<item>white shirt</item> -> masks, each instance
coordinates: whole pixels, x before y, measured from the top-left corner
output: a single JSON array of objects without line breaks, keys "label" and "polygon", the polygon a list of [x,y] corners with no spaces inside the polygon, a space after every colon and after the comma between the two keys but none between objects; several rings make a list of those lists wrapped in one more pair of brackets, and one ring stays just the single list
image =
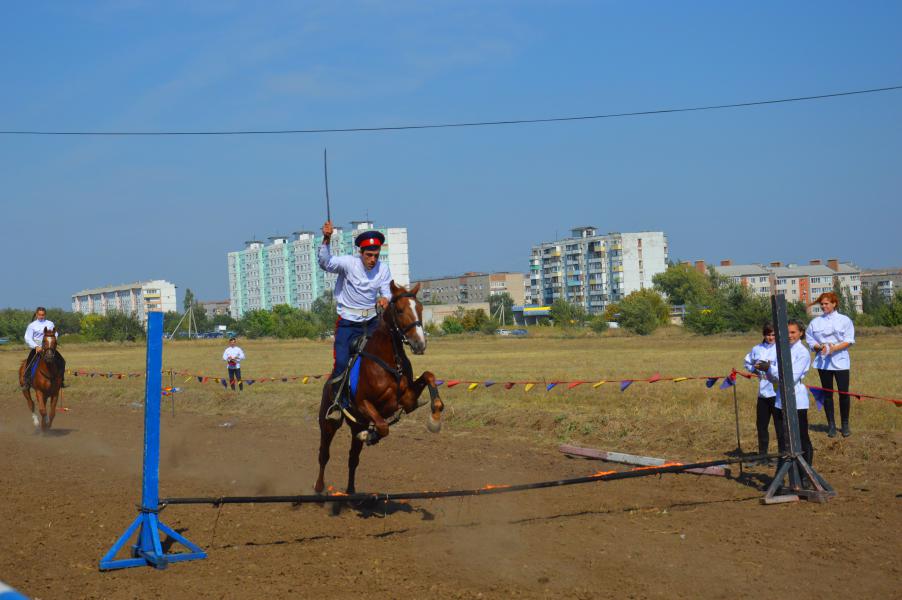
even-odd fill
[{"label": "white shirt", "polygon": [[392,279],[389,267],[379,260],[372,269],[367,270],[360,256],[332,256],[329,244],[321,244],[318,253],[318,261],[321,268],[328,272],[338,274],[334,295],[339,316],[347,320],[357,322],[367,321],[376,316],[375,305],[378,297],[391,298],[390,283]]},{"label": "white shirt", "polygon": [[[843,342],[847,342],[852,346],[855,342],[854,324],[850,318],[835,311],[814,318],[810,323],[806,331],[807,342],[811,345],[837,344]],[[829,370],[848,370],[850,366],[850,356],[847,348],[825,356],[818,353],[815,358],[815,368]]]},{"label": "white shirt", "polygon": [[24,337],[25,342],[30,348],[34,349],[42,346],[44,335],[44,329],[55,330],[55,326],[52,321],[46,319],[42,320],[36,320],[30,323],[27,328]]},{"label": "white shirt", "polygon": [[759,379],[759,397],[772,398],[776,395],[773,385],[767,378],[766,373],[758,371],[754,368],[754,364],[760,360],[767,360],[772,364],[776,363],[776,344],[770,344],[762,342],[754,347],[746,356],[744,362],[747,371],[757,375]]},{"label": "white shirt", "polygon": [[[791,357],[795,397],[796,397],[796,410],[809,409],[809,400],[807,387],[802,381],[809,370],[811,365],[810,351],[800,340],[791,346]],[[782,402],[778,384],[779,380],[778,367],[775,359],[771,364],[767,375],[770,381],[775,384],[776,397],[775,406],[782,409]]]},{"label": "white shirt", "polygon": [[245,355],[241,348],[236,345],[235,347],[230,346],[226,348],[223,354],[223,360],[230,362],[229,367],[237,369],[240,368],[240,361],[245,359]]}]

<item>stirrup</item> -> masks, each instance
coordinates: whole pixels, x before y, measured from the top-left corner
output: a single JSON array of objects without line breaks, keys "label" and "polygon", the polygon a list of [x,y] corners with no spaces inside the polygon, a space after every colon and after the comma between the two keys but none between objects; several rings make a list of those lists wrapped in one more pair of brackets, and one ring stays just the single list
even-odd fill
[{"label": "stirrup", "polygon": [[340,424],[344,417],[340,404],[336,401],[328,408],[324,419]]}]

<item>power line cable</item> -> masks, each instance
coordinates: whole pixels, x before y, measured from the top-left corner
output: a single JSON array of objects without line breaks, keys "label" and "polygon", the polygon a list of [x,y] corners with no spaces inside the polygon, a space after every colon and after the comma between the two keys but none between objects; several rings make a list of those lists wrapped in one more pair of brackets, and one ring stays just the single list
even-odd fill
[{"label": "power line cable", "polygon": [[525,119],[405,125],[393,126],[264,130],[179,131],[61,131],[39,130],[0,130],[0,135],[88,136],[213,136],[236,135],[275,135],[372,132],[477,127],[581,121],[703,111],[739,108],[809,101],[902,90],[902,84],[886,87],[795,97],[726,104],[661,109],[592,115]]}]

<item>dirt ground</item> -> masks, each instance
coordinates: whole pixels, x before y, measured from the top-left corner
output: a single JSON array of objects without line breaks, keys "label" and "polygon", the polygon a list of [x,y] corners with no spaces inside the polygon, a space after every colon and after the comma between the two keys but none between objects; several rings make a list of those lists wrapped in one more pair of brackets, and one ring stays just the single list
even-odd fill
[{"label": "dirt ground", "polygon": [[[473,498],[398,503],[373,512],[346,508],[335,515],[329,506],[231,505],[218,510],[203,506],[170,506],[161,519],[207,550],[207,560],[176,564],[163,571],[145,568],[100,573],[97,562],[135,517],[139,501],[143,408],[139,402],[111,406],[84,398],[58,418],[50,435],[35,434],[21,396],[4,392],[0,408],[0,516],[5,528],[0,540],[0,579],[33,598],[351,598],[366,594],[389,598],[634,598],[835,597],[848,593],[867,598],[900,597],[900,481],[898,467],[862,469],[844,461],[842,451],[817,466],[840,494],[827,504],[800,503],[772,506],[758,504],[769,470],[751,470],[741,479],[672,475]],[[179,412],[173,419],[167,407],[163,414],[161,496],[309,493],[314,480],[318,437],[315,422]],[[492,429],[465,431],[448,427],[438,436],[425,432],[425,414],[403,420],[388,439],[365,451],[358,475],[358,491],[402,491],[472,487],[578,476],[613,467],[594,461],[565,458],[552,445],[534,446]],[[327,480],[343,489],[348,435],[337,436]],[[898,438],[887,437],[880,445],[898,446]]]}]

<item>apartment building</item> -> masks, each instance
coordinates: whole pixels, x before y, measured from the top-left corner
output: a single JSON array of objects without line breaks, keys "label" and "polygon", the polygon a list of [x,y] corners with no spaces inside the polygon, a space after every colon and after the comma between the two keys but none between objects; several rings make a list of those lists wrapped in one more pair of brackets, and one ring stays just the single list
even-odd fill
[{"label": "apartment building", "polygon": [[[312,231],[296,231],[289,236],[277,235],[268,238],[268,243],[260,240],[245,241],[245,249],[227,253],[230,297],[230,310],[233,318],[239,318],[248,311],[261,309],[268,310],[277,305],[284,304],[310,311],[315,300],[334,289],[336,275],[324,272],[318,265],[317,253],[322,241],[322,233]],[[336,227],[330,243],[333,255],[357,254],[353,240],[362,231],[377,230],[385,235],[386,241],[381,250],[380,260],[387,263],[397,284],[405,286],[409,285],[407,228],[379,228],[369,221],[354,221],[348,229]]]},{"label": "apartment building", "polygon": [[898,291],[902,290],[902,269],[877,269],[862,271],[861,276],[862,286],[868,286],[879,292],[884,299],[891,300]]},{"label": "apartment building", "polygon": [[[841,263],[836,259],[828,259],[825,264],[819,259],[812,259],[807,265],[785,264],[779,261],[770,262],[767,266],[758,264],[735,265],[729,260],[724,260],[714,268],[717,273],[728,277],[759,295],[770,295],[774,293],[783,293],[789,302],[800,301],[808,304],[814,301],[820,294],[834,290],[834,283],[838,281],[842,289],[852,297],[858,312],[862,309],[861,273],[859,268],[851,264]],[[811,306],[808,313],[815,316],[822,313],[819,306]],[[695,266],[701,272],[706,272],[705,261],[696,261]]]},{"label": "apartment building", "polygon": [[525,286],[526,278],[523,273],[509,272],[483,273],[475,272],[468,272],[463,275],[430,279],[421,279],[416,281],[421,285],[419,296],[423,303],[453,305],[489,302],[490,296],[507,293],[512,297],[514,304],[523,304],[525,297]]},{"label": "apartment building", "polygon": [[157,311],[168,312],[177,310],[176,285],[164,280],[151,280],[121,285],[82,290],[72,295],[72,311],[84,314],[96,314],[105,315],[113,311],[134,315],[146,326],[147,313]]},{"label": "apartment building", "polygon": [[570,237],[533,246],[530,259],[529,292],[528,302],[537,305],[549,305],[559,299],[581,305],[590,314],[602,313],[608,303],[616,302],[634,291],[653,287],[652,277],[666,269],[668,253],[667,238],[663,232],[611,233],[599,235],[595,226],[585,226],[572,229]]}]

